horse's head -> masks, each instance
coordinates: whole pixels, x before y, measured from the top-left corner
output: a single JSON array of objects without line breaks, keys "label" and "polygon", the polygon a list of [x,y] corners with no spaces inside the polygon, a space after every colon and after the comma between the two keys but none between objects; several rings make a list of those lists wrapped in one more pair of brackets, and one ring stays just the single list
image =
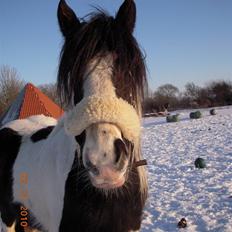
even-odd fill
[{"label": "horse's head", "polygon": [[83,165],[88,172],[91,181],[94,186],[98,188],[109,189],[120,187],[124,184],[128,177],[128,172],[132,170],[134,162],[138,156],[135,148],[138,147],[140,135],[140,121],[136,111],[131,105],[122,99],[120,99],[115,96],[90,95],[90,96],[83,98],[81,102],[76,105],[71,111],[66,114],[64,121],[65,128],[68,133],[76,137],[76,140],[81,148],[79,153],[81,156]]},{"label": "horse's head", "polygon": [[[82,159],[85,167],[94,186],[101,188],[109,189],[119,187],[123,185],[127,178],[127,170],[132,167],[132,163],[141,159],[139,139],[141,104],[146,83],[146,78],[144,60],[138,45],[133,35],[136,17],[136,8],[133,0],[125,0],[114,17],[110,16],[101,10],[96,13],[90,14],[87,20],[78,18],[71,8],[67,5],[65,1],[61,0],[58,7],[58,19],[61,31],[64,37],[64,45],[62,50],[58,78],[58,91],[64,103],[78,109],[70,117],[68,128],[77,139],[82,148]],[[90,117],[88,114],[94,107],[94,112]],[[82,120],[88,120],[87,124]],[[83,114],[83,109],[87,109]],[[79,132],[83,132],[81,137]]]}]

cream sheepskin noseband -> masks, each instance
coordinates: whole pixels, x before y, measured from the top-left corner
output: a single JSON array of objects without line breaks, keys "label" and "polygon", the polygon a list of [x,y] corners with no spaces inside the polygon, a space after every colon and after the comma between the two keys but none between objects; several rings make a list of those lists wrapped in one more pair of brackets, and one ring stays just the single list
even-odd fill
[{"label": "cream sheepskin noseband", "polygon": [[120,98],[105,96],[93,95],[88,97],[83,98],[70,112],[68,112],[64,119],[64,123],[65,129],[67,133],[75,136],[80,134],[88,127],[92,124],[97,123],[105,122],[114,124],[119,127],[124,137],[133,143],[136,143],[140,137],[140,120],[133,106],[126,101]]}]

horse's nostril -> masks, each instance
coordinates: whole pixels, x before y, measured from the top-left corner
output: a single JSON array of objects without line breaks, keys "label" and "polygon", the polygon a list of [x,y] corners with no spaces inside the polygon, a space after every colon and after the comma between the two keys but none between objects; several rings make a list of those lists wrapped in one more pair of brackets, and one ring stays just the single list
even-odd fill
[{"label": "horse's nostril", "polygon": [[87,170],[91,172],[91,173],[95,175],[99,175],[100,173],[97,167],[94,165],[88,160],[86,162]]}]

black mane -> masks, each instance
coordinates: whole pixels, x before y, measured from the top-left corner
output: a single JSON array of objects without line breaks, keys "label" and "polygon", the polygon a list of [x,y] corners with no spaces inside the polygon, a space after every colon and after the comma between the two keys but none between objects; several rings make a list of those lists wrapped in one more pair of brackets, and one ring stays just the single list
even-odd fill
[{"label": "black mane", "polygon": [[117,95],[131,103],[137,110],[144,95],[144,87],[146,84],[146,74],[143,54],[142,54],[136,41],[131,32],[117,22],[117,20],[102,11],[98,11],[98,12],[90,15],[89,20],[80,22],[78,25],[73,26],[72,30],[65,36],[65,40],[61,54],[58,76],[58,90],[61,100],[65,104],[70,104],[72,98],[74,95],[74,104],[78,103],[83,98],[83,75],[85,74],[87,66],[91,59],[97,56],[100,58],[105,56],[106,54],[111,53],[114,59],[113,81]]}]

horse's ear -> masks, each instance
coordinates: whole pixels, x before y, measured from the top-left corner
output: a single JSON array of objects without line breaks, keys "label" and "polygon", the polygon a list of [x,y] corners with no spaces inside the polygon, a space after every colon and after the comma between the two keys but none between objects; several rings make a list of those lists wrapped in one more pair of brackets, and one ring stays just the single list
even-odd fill
[{"label": "horse's ear", "polygon": [[58,19],[59,24],[61,32],[62,32],[65,37],[70,34],[73,30],[79,28],[81,24],[75,13],[73,11],[67,4],[65,1],[66,0],[60,0],[58,7],[57,13]]},{"label": "horse's ear", "polygon": [[134,33],[133,32],[135,26],[136,18],[136,6],[133,0],[125,0],[123,4],[121,6],[116,16],[116,20],[117,24],[121,25],[121,26],[126,28],[130,33]]}]

